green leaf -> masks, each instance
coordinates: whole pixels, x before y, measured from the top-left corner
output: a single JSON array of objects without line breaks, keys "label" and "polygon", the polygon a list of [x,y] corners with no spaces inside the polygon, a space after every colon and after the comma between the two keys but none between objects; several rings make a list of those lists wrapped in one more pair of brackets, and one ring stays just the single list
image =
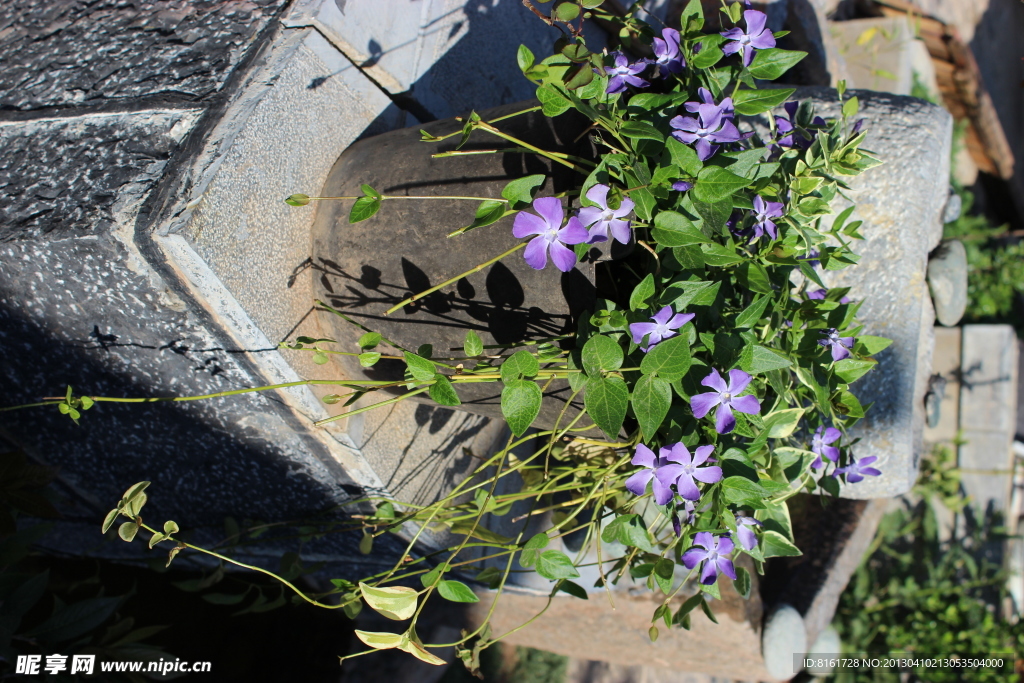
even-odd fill
[{"label": "green leaf", "polygon": [[61,607],[40,625],[18,635],[52,643],[59,643],[76,639],[96,629],[114,614],[123,599],[119,597],[99,597],[80,601]]},{"label": "green leaf", "polygon": [[478,207],[475,213],[474,221],[469,225],[457,231],[459,233],[465,232],[473,229],[490,225],[503,218],[508,207],[506,203],[494,200],[484,200]]},{"label": "green leaf", "polygon": [[166,536],[165,534],[157,532],[152,535],[147,546],[151,549],[157,544],[162,541],[165,540]]},{"label": "green leaf", "polygon": [[461,405],[461,401],[450,380],[445,376],[437,373],[434,378],[434,382],[428,390],[428,395],[436,402],[441,405],[448,406],[456,406]]},{"label": "green leaf", "polygon": [[690,176],[696,176],[703,166],[695,150],[690,146],[680,142],[674,138],[669,137],[666,142],[666,148],[670,155],[671,163]]},{"label": "green leaf", "polygon": [[673,618],[674,623],[682,625],[682,620],[692,611],[696,608],[704,601],[704,597],[702,593],[698,592],[686,600],[675,614]]},{"label": "green leaf", "polygon": [[[721,281],[689,281],[672,283],[665,291],[666,298],[672,296],[681,289],[683,293],[672,299],[671,303],[676,310],[682,310],[688,306],[695,305],[713,305],[721,285]],[[681,250],[677,249],[672,252],[676,254]]]},{"label": "green leaf", "polygon": [[379,650],[396,648],[403,642],[403,635],[384,632],[369,632],[358,630],[353,631],[359,640],[369,647]]},{"label": "green leaf", "polygon": [[135,522],[126,522],[119,525],[118,534],[121,539],[127,542],[131,542],[137,534],[139,527]]},{"label": "green leaf", "polygon": [[624,122],[620,129],[620,133],[625,136],[634,139],[646,139],[653,140],[659,143],[664,143],[666,137],[653,126],[646,122],[637,120],[632,120]]},{"label": "green leaf", "polygon": [[743,501],[752,500],[758,501],[770,495],[768,491],[757,483],[751,481],[745,477],[737,476],[731,476],[724,479],[721,484],[722,489],[726,502],[730,503],[741,504]]},{"label": "green leaf", "polygon": [[604,372],[614,371],[621,367],[624,357],[622,349],[616,341],[607,335],[596,335],[587,341],[582,350],[582,362],[585,373],[590,376],[599,376]]},{"label": "green leaf", "polygon": [[732,196],[736,191],[749,185],[751,181],[746,178],[737,175],[719,166],[706,166],[699,172],[695,186],[692,191],[694,200],[710,204],[722,201]]},{"label": "green leaf", "polygon": [[508,183],[503,189],[501,193],[502,197],[507,200],[514,206],[531,203],[538,188],[543,185],[546,177],[542,174],[535,174],[516,179]]},{"label": "green leaf", "polygon": [[771,296],[761,296],[753,301],[736,317],[735,324],[736,328],[743,329],[753,327],[761,318],[765,309],[772,298]]},{"label": "green leaf", "polygon": [[624,381],[617,377],[592,376],[588,378],[585,386],[584,403],[588,413],[598,427],[612,439],[616,438],[622,427],[628,405],[629,391]]},{"label": "green leaf", "polygon": [[373,216],[381,208],[381,200],[373,197],[364,196],[357,199],[352,206],[349,216],[349,223],[355,223],[360,222]]},{"label": "green leaf", "polygon": [[434,377],[436,373],[436,369],[434,363],[418,355],[405,351],[403,355],[409,370],[414,379],[419,382],[424,382],[431,381]]},{"label": "green leaf", "polygon": [[579,599],[588,600],[589,597],[585,589],[581,586],[567,579],[562,579],[558,585],[558,590],[562,591]]},{"label": "green leaf", "polygon": [[690,0],[684,9],[680,18],[680,25],[685,33],[699,31],[704,26],[704,18],[701,0]]},{"label": "green leaf", "polygon": [[547,550],[540,554],[537,563],[536,572],[546,578],[552,580],[578,578],[579,574],[573,565],[571,559],[563,552],[556,550]]},{"label": "green leaf", "polygon": [[793,408],[774,412],[764,417],[765,429],[769,430],[769,438],[785,438],[791,436],[795,431],[801,419],[805,412],[805,408]]},{"label": "green leaf", "polygon": [[578,18],[580,11],[579,5],[574,2],[563,2],[555,6],[552,18],[556,19],[563,22],[570,22]]},{"label": "green leaf", "polygon": [[464,343],[464,352],[467,357],[474,357],[482,354],[484,349],[483,342],[477,333],[473,330],[469,330],[466,335]]},{"label": "green leaf", "polygon": [[693,202],[694,208],[703,221],[703,228],[705,232],[709,236],[722,231],[733,210],[733,202],[731,198],[728,198],[720,202],[710,203],[703,202],[695,199]]},{"label": "green leaf", "polygon": [[604,529],[601,536],[603,541],[607,543],[619,542],[627,546],[636,547],[645,552],[651,552],[653,548],[646,526],[642,518],[634,514],[626,514],[615,517]]},{"label": "green leaf", "polygon": [[892,340],[887,338],[867,335],[856,337],[855,349],[858,354],[866,356],[873,356],[886,348],[892,344]]},{"label": "green leaf", "polygon": [[684,215],[673,211],[661,211],[655,216],[652,237],[660,244],[667,247],[680,247],[695,244],[711,243],[711,240]]},{"label": "green leaf", "polygon": [[848,391],[842,391],[839,396],[837,410],[850,417],[855,418],[865,417],[866,411],[855,395]]},{"label": "green leaf", "polygon": [[807,52],[797,51],[790,51],[777,48],[771,48],[762,50],[758,50],[749,68],[750,74],[756,78],[764,80],[774,80],[780,77],[793,66],[807,56]]},{"label": "green leaf", "polygon": [[438,592],[442,598],[453,602],[466,603],[472,603],[479,602],[479,597],[464,583],[454,580],[443,580],[438,586]]},{"label": "green leaf", "polygon": [[636,311],[636,310],[647,307],[647,301],[655,292],[654,278],[653,274],[648,273],[645,277],[633,290],[630,297],[629,304],[630,310]]},{"label": "green leaf", "polygon": [[549,85],[539,86],[536,92],[537,99],[542,103],[542,112],[545,116],[552,117],[558,116],[572,107],[572,103],[553,87]]},{"label": "green leaf", "polygon": [[692,362],[688,340],[685,335],[678,335],[659,343],[645,355],[641,365],[641,372],[647,375],[655,375],[670,382],[677,380],[684,376],[691,366]]},{"label": "green leaf", "polygon": [[504,361],[500,367],[500,372],[502,380],[506,384],[521,377],[533,377],[537,375],[540,369],[539,363],[536,357],[526,350],[520,350],[509,357]]},{"label": "green leaf", "polygon": [[648,374],[642,377],[635,385],[631,398],[633,409],[645,440],[652,440],[665,418],[671,405],[672,395],[671,384],[665,379]]},{"label": "green leaf", "polygon": [[834,363],[835,374],[844,382],[849,384],[854,382],[876,366],[878,362],[873,359],[860,360],[851,358],[847,358]]},{"label": "green leaf", "polygon": [[[714,615],[707,601],[703,601],[700,606],[705,614],[713,623],[717,624],[719,623],[717,619]],[[733,6],[737,7],[740,5],[737,3]]]},{"label": "green leaf", "polygon": [[773,294],[773,288],[767,270],[760,264],[756,262],[748,262],[742,266],[738,273],[740,279],[740,283],[748,289],[755,292],[766,294]]},{"label": "green leaf", "polygon": [[527,380],[512,380],[506,382],[501,394],[501,405],[502,413],[514,435],[518,437],[526,431],[536,418],[540,411],[543,398],[541,389],[535,382]]},{"label": "green leaf", "polygon": [[366,368],[373,367],[381,358],[382,354],[378,352],[366,352],[358,355],[358,360],[361,366]]},{"label": "green leaf", "polygon": [[733,94],[733,100],[736,113],[750,116],[759,114],[770,110],[783,103],[795,93],[795,89],[791,88],[779,89],[739,90]]},{"label": "green leaf", "polygon": [[364,350],[370,350],[376,347],[382,340],[382,334],[375,332],[370,332],[361,336],[358,342],[359,347]]},{"label": "green leaf", "polygon": [[549,537],[544,533],[537,533],[525,543],[521,552],[519,561],[522,566],[528,568],[535,565],[539,557],[541,550],[549,544]]},{"label": "green leaf", "polygon": [[303,194],[294,194],[285,199],[286,203],[292,206],[304,206],[310,203],[310,196]]},{"label": "green leaf", "polygon": [[120,512],[118,509],[113,509],[107,513],[102,526],[102,532],[100,533],[106,534],[107,532],[116,520]]},{"label": "green leaf", "polygon": [[511,543],[512,539],[494,532],[478,524],[474,524],[471,519],[467,519],[451,524],[451,531],[454,533],[469,536],[490,543],[501,545],[506,545]]},{"label": "green leaf", "polygon": [[382,199],[383,196],[371,186],[367,184],[361,184],[360,188],[364,195],[370,197],[377,199]]},{"label": "green leaf", "polygon": [[360,581],[359,587],[362,597],[370,607],[386,618],[399,621],[411,618],[416,611],[418,600],[418,592],[411,588],[402,586],[380,587],[373,587]]},{"label": "green leaf", "polygon": [[715,65],[724,57],[724,53],[719,46],[725,39],[717,34],[710,34],[702,37],[701,41],[702,45],[701,51],[696,54],[690,62],[689,66],[694,69],[707,69]]},{"label": "green leaf", "polygon": [[761,374],[773,370],[792,366],[792,361],[778,352],[756,344],[752,344],[744,349],[740,362],[741,369],[750,374]]},{"label": "green leaf", "polygon": [[668,558],[661,558],[655,565],[653,573],[656,582],[663,593],[667,595],[671,592],[674,576],[675,562]]},{"label": "green leaf", "polygon": [[405,639],[398,645],[398,649],[411,654],[418,659],[426,663],[437,666],[445,666],[449,663],[425,650],[423,646],[416,642],[410,639]]},{"label": "green leaf", "polygon": [[524,45],[520,45],[517,52],[517,62],[519,67],[524,73],[535,64],[535,57],[531,50]]},{"label": "green leaf", "polygon": [[734,582],[734,588],[739,595],[745,599],[749,598],[751,589],[751,578],[749,573],[744,567],[737,567],[735,569],[737,578]]},{"label": "green leaf", "polygon": [[720,244],[715,243],[711,244],[705,244],[701,247],[706,265],[723,267],[744,261],[744,257],[740,255],[734,250]]},{"label": "green leaf", "polygon": [[763,532],[763,539],[762,541],[764,558],[778,557],[799,556],[803,554],[797,547],[781,534],[773,530],[767,530]]},{"label": "green leaf", "polygon": [[859,101],[857,97],[853,96],[843,103],[842,110],[842,115],[847,118],[850,118],[856,115],[859,109]]},{"label": "green leaf", "polygon": [[374,537],[364,529],[363,533],[360,539],[359,546],[358,545],[360,553],[364,555],[368,555],[372,552]]}]

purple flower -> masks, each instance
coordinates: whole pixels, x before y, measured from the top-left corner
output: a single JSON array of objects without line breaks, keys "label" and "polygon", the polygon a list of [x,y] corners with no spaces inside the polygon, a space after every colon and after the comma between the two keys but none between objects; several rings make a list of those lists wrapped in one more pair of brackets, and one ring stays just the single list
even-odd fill
[{"label": "purple flower", "polygon": [[812,442],[811,451],[818,455],[817,459],[812,463],[811,467],[815,469],[821,468],[824,464],[822,456],[829,459],[834,463],[838,462],[840,453],[839,448],[829,445],[840,439],[842,435],[838,429],[832,427],[826,428],[820,425],[812,438]]},{"label": "purple flower", "polygon": [[610,77],[605,94],[617,94],[625,91],[629,84],[639,88],[648,87],[649,83],[638,76],[647,66],[646,62],[640,61],[630,65],[624,54],[616,52],[614,56],[614,67],[603,67],[605,72]]},{"label": "purple flower", "polygon": [[737,578],[730,556],[734,548],[733,542],[727,537],[717,537],[709,532],[700,532],[695,535],[693,546],[683,554],[682,560],[687,569],[692,569],[699,563],[704,563],[701,573],[700,583],[707,585],[715,584],[720,573],[724,574],[733,580]]},{"label": "purple flower", "polygon": [[645,353],[661,341],[677,334],[677,330],[694,318],[695,314],[689,313],[685,314],[681,313],[673,315],[674,311],[670,304],[659,310],[652,318],[653,322],[630,323],[629,329],[635,344],[641,345],[646,335],[648,341],[646,346],[640,346]]},{"label": "purple flower", "polygon": [[[793,147],[794,143],[794,137],[793,133],[795,129],[794,120],[800,104],[796,102],[788,102],[784,104],[784,109],[787,115],[786,117],[776,115],[775,119],[777,132],[780,136],[776,142],[778,146],[786,148]],[[803,139],[798,137],[797,139],[802,141]]]},{"label": "purple flower", "polygon": [[851,355],[850,350],[854,347],[855,337],[839,337],[838,332],[835,328],[830,328],[821,332],[823,339],[818,340],[818,344],[823,347],[830,347],[833,361],[838,361],[847,358]]},{"label": "purple flower", "polygon": [[701,494],[694,480],[710,484],[720,481],[723,476],[722,469],[718,466],[705,465],[714,449],[713,445],[697,447],[693,456],[682,442],[661,451],[669,451],[670,455],[666,458],[666,464],[658,469],[656,477],[664,487],[676,486],[676,490],[683,499],[691,501],[698,501]]},{"label": "purple flower", "polygon": [[639,443],[631,463],[644,468],[629,477],[625,483],[626,489],[638,496],[644,495],[648,485],[653,479],[653,490],[655,502],[660,505],[665,505],[672,499],[674,494],[670,487],[655,476],[661,468],[668,463],[667,457],[672,454],[669,449],[661,448],[658,457],[649,447]]},{"label": "purple flower", "polygon": [[735,420],[733,410],[748,414],[758,414],[760,410],[759,400],[754,395],[736,396],[746,389],[751,381],[751,375],[737,369],[729,371],[729,383],[727,384],[716,369],[712,369],[712,373],[702,380],[701,384],[712,388],[716,391],[694,395],[691,399],[691,408],[695,417],[699,419],[707,415],[713,407],[719,406],[716,412],[716,430],[720,435],[729,433],[735,428]]},{"label": "purple flower", "polygon": [[760,195],[756,195],[753,202],[755,221],[751,242],[761,237],[766,233],[773,239],[778,239],[778,234],[776,224],[770,219],[779,218],[784,214],[783,210],[784,204],[779,202],[766,202]]},{"label": "purple flower", "polygon": [[812,268],[820,267],[820,260],[818,260],[820,256],[820,252],[816,249],[811,249],[806,255],[795,257],[799,260],[807,260]]},{"label": "purple flower", "polygon": [[852,135],[856,135],[860,133],[862,129],[865,122],[865,119],[862,118],[855,122],[854,126],[852,128]]},{"label": "purple flower", "polygon": [[684,192],[688,191],[693,188],[693,183],[685,181],[678,181],[672,184],[672,189],[677,191]]},{"label": "purple flower", "polygon": [[675,129],[671,135],[684,144],[694,144],[699,159],[703,162],[715,154],[718,144],[740,141],[742,137],[732,122],[733,107],[731,98],[726,98],[716,106],[709,91],[701,87],[699,92],[702,102],[690,102],[685,105],[687,111],[698,114],[696,118],[679,115],[670,120],[670,126]]},{"label": "purple flower", "polygon": [[[826,289],[818,289],[808,292],[806,295],[809,300],[825,300],[828,290]],[[852,300],[845,296],[840,299],[840,304],[848,304]]]},{"label": "purple flower", "polygon": [[745,10],[744,15],[747,28],[745,32],[737,27],[721,33],[727,40],[734,41],[722,47],[723,53],[728,54],[740,53],[744,66],[749,66],[754,56],[756,49],[766,49],[775,47],[776,41],[771,31],[765,28],[766,14],[756,10]]},{"label": "purple flower", "polygon": [[653,38],[653,49],[656,59],[651,61],[658,67],[660,73],[681,73],[685,65],[685,61],[680,50],[680,34],[676,29],[666,28],[662,32],[662,38]]},{"label": "purple flower", "polygon": [[762,527],[763,523],[750,517],[736,517],[737,527],[736,533],[739,544],[744,550],[749,551],[753,550],[758,544],[757,536],[751,526]]},{"label": "purple flower", "polygon": [[587,199],[598,205],[584,207],[579,210],[578,215],[581,223],[589,228],[589,238],[588,243],[603,242],[609,239],[609,230],[614,239],[624,244],[628,244],[630,239],[630,222],[622,219],[634,209],[634,202],[628,198],[623,198],[618,209],[613,209],[608,206],[607,196],[610,188],[606,185],[598,184],[590,188],[586,194]]},{"label": "purple flower", "polygon": [[882,474],[880,470],[869,466],[877,460],[877,456],[869,456],[856,461],[852,461],[845,467],[836,469],[832,476],[836,477],[841,474],[845,474],[848,483],[856,483],[862,481],[865,476],[879,476]]},{"label": "purple flower", "polygon": [[519,239],[532,235],[537,235],[526,247],[524,257],[528,265],[537,270],[543,269],[546,265],[549,250],[553,264],[563,272],[570,272],[576,263],[576,254],[565,245],[573,245],[585,242],[590,236],[576,217],[570,218],[566,225],[562,227],[564,213],[560,200],[552,197],[542,197],[534,200],[532,204],[534,209],[540,216],[522,211],[517,214],[513,226],[513,235]]}]

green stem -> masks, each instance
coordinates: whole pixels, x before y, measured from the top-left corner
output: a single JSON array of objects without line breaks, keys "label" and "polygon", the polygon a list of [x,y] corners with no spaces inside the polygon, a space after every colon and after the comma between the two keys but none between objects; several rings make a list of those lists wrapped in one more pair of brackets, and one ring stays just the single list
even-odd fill
[{"label": "green stem", "polygon": [[[556,153],[552,153],[529,144],[483,122],[476,124],[477,128],[484,130],[543,156],[555,162],[582,173],[587,174],[588,170],[569,160],[561,157]],[[595,169],[597,165],[589,161],[585,163]]]},{"label": "green stem", "polygon": [[[543,106],[537,106],[493,119],[492,119],[486,123],[495,123],[524,114],[541,110]],[[462,134],[462,128],[457,131],[440,137],[433,137],[429,142],[439,142]],[[460,121],[464,120],[460,117],[456,117],[456,120]]]},{"label": "green stem", "polygon": [[[442,199],[467,200],[476,201],[493,201],[505,203],[509,201],[503,198],[499,198],[472,196],[416,196],[394,195],[380,195],[379,200],[402,199],[419,200]],[[359,196],[345,196],[323,197],[308,197],[309,201],[326,200],[358,200],[368,195],[361,195]]]},{"label": "green stem", "polygon": [[426,296],[467,276],[477,272],[488,266],[525,247],[529,242],[522,242],[499,255],[435,286],[413,295],[385,311],[385,315],[389,315],[409,304]]},{"label": "green stem", "polygon": [[344,413],[320,420],[314,423],[315,426],[322,426],[331,422],[356,415],[379,407],[396,403],[428,390],[430,386],[424,386],[397,397],[360,408],[356,410]]}]

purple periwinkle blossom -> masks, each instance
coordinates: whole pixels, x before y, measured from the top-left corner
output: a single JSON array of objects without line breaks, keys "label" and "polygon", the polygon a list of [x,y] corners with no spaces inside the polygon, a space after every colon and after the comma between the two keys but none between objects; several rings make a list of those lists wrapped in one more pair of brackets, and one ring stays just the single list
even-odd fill
[{"label": "purple periwinkle blossom", "polygon": [[694,538],[694,545],[682,555],[683,565],[688,569],[692,569],[702,562],[703,566],[701,572],[700,583],[710,585],[716,582],[720,573],[736,581],[736,576],[732,561],[729,557],[734,549],[734,543],[727,537],[717,537],[709,532],[698,532]]},{"label": "purple periwinkle blossom", "polygon": [[838,447],[830,445],[840,439],[842,435],[838,429],[832,427],[826,428],[820,425],[812,438],[811,451],[818,455],[817,459],[810,465],[814,469],[818,469],[824,466],[823,456],[834,463],[838,462],[840,452]]},{"label": "purple periwinkle blossom", "polygon": [[823,347],[830,348],[833,361],[838,361],[847,358],[851,355],[850,350],[854,347],[855,337],[840,337],[838,332],[834,327],[821,331],[822,339],[818,340],[818,344]]},{"label": "purple periwinkle blossom", "polygon": [[590,236],[577,217],[571,217],[566,225],[562,227],[564,212],[560,199],[552,197],[542,197],[534,200],[532,206],[539,216],[523,211],[516,215],[513,227],[513,235],[520,239],[533,235],[537,235],[526,247],[524,257],[528,265],[537,270],[543,269],[546,265],[549,251],[553,263],[561,272],[570,272],[576,263],[576,254],[565,245],[573,245],[586,242]]},{"label": "purple periwinkle blossom", "polygon": [[[806,293],[807,299],[814,300],[825,300],[827,295],[828,289],[818,289]],[[839,303],[844,304],[849,304],[852,300],[845,296],[840,298]]]},{"label": "purple periwinkle blossom", "polygon": [[832,476],[836,477],[841,474],[845,474],[848,483],[856,483],[862,481],[865,476],[880,476],[882,471],[869,466],[877,460],[877,456],[868,456],[855,461],[851,461],[846,467],[837,468]]},{"label": "purple periwinkle blossom", "polygon": [[693,183],[686,181],[677,181],[672,184],[672,189],[677,191],[684,192],[688,191],[693,188]]},{"label": "purple periwinkle blossom", "polygon": [[696,503],[685,499],[682,504],[677,503],[675,510],[672,516],[673,531],[678,538],[682,533],[682,524],[693,525],[695,521],[695,517]]},{"label": "purple periwinkle blossom", "polygon": [[692,456],[684,443],[678,443],[662,451],[669,451],[665,465],[657,470],[656,477],[664,487],[674,487],[683,500],[696,501],[700,500],[700,492],[695,481],[711,484],[720,481],[724,475],[720,466],[707,464],[714,449],[714,445],[706,445],[697,448]]},{"label": "purple periwinkle blossom", "polygon": [[609,240],[609,231],[613,238],[623,244],[628,244],[630,239],[630,222],[624,219],[634,208],[634,202],[628,198],[623,198],[618,209],[613,209],[609,207],[607,198],[610,188],[603,184],[596,184],[586,192],[586,198],[598,206],[583,207],[579,210],[578,217],[581,223],[589,229],[589,238],[588,243],[603,242]]},{"label": "purple periwinkle blossom", "polygon": [[762,522],[750,517],[736,517],[737,529],[736,535],[740,546],[746,551],[750,551],[757,547],[758,543],[757,537],[752,527],[759,527],[764,526]]},{"label": "purple periwinkle blossom", "polygon": [[656,58],[650,62],[657,66],[659,74],[674,73],[681,73],[686,64],[680,49],[680,34],[676,29],[666,28],[662,30],[662,38],[654,38],[652,49]]},{"label": "purple periwinkle blossom", "polygon": [[[676,335],[679,328],[694,318],[696,314],[688,313],[674,314],[673,306],[669,305],[659,310],[652,318],[652,322],[642,322],[629,324],[629,329],[635,344],[641,345],[640,349],[646,353],[659,342]],[[642,346],[645,337],[647,337],[647,346]]]},{"label": "purple periwinkle blossom", "polygon": [[699,158],[702,162],[714,155],[720,144],[736,142],[743,138],[732,122],[733,110],[731,98],[726,98],[716,105],[709,91],[704,88],[700,88],[701,103],[694,102],[686,103],[685,108],[692,113],[696,113],[697,117],[686,117],[679,115],[670,120],[670,126],[675,129],[671,135],[684,144],[693,144]]},{"label": "purple periwinkle blossom", "polygon": [[733,410],[748,414],[759,414],[761,404],[755,395],[737,396],[747,388],[751,380],[752,376],[738,369],[730,370],[728,385],[716,369],[712,369],[712,373],[702,380],[701,384],[712,388],[715,391],[694,395],[691,399],[691,408],[695,417],[700,419],[706,416],[713,407],[718,406],[715,417],[716,431],[720,434],[730,433],[734,428],[736,423]]},{"label": "purple periwinkle blossom", "polygon": [[765,201],[760,195],[756,195],[753,204],[753,211],[755,219],[755,223],[753,227],[753,235],[750,241],[752,242],[767,234],[773,239],[778,239],[778,233],[776,225],[772,219],[781,217],[784,212],[783,210],[784,204],[780,202],[775,202]]},{"label": "purple periwinkle blossom", "polygon": [[617,94],[625,91],[628,84],[641,89],[651,85],[637,75],[643,72],[647,65],[646,61],[639,61],[631,65],[626,56],[618,52],[614,54],[614,66],[603,68],[609,79],[605,94]]},{"label": "purple periwinkle blossom", "polygon": [[671,451],[663,447],[657,455],[648,447],[639,443],[630,464],[639,466],[643,468],[629,477],[625,483],[626,489],[638,496],[645,495],[648,484],[653,481],[653,490],[655,502],[660,505],[664,505],[671,501],[674,495],[672,489],[655,476],[668,462],[667,458],[671,455]]},{"label": "purple periwinkle blossom", "polygon": [[[788,102],[782,105],[787,115],[786,117],[776,115],[775,118],[777,134],[780,136],[776,141],[777,145],[784,148],[789,148],[794,146],[794,135],[795,127],[794,123],[799,106],[799,102]],[[796,140],[803,140],[797,136]]]},{"label": "purple periwinkle blossom", "polygon": [[765,27],[767,17],[765,13],[755,10],[745,10],[744,15],[746,26],[746,31],[736,27],[721,33],[727,40],[734,41],[722,47],[723,53],[728,54],[740,53],[744,66],[750,66],[756,50],[774,48],[776,43],[773,33]]}]

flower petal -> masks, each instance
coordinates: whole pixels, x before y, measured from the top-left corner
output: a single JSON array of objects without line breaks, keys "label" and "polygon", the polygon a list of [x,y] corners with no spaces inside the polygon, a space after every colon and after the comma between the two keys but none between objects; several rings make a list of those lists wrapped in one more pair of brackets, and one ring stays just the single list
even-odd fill
[{"label": "flower petal", "polygon": [[731,403],[731,407],[738,412],[749,414],[758,414],[760,411],[760,402],[754,395],[747,395],[741,397],[732,399]]},{"label": "flower petal", "polygon": [[607,200],[607,195],[610,189],[608,185],[600,184],[596,184],[589,189],[586,194],[586,198],[602,209],[607,209],[608,205]]},{"label": "flower petal", "polygon": [[680,442],[661,450],[666,462],[680,463],[685,465],[689,465],[693,462],[691,454],[689,450],[684,443]]},{"label": "flower petal", "polygon": [[657,457],[649,447],[643,444],[638,444],[634,456],[630,463],[636,466],[641,466],[649,468],[654,468],[657,460]]},{"label": "flower petal", "polygon": [[567,224],[557,232],[557,239],[565,244],[572,245],[583,243],[589,239],[590,235],[582,223],[577,217],[574,216],[569,218]]},{"label": "flower petal", "polygon": [[633,323],[629,325],[630,334],[631,332],[634,344],[641,344],[644,336],[653,332],[657,329],[657,325],[654,323]]},{"label": "flower petal", "polygon": [[529,266],[537,270],[543,269],[547,263],[547,251],[549,243],[547,239],[542,236],[538,236],[529,242],[524,252],[524,259]]},{"label": "flower petal", "polygon": [[743,392],[750,383],[752,379],[751,375],[739,369],[734,369],[729,371],[729,382],[727,391],[731,394],[735,395]]},{"label": "flower petal", "polygon": [[764,31],[767,17],[765,13],[755,10],[744,10],[744,17],[747,29],[746,33],[752,37]]},{"label": "flower petal", "polygon": [[606,222],[614,239],[623,244],[628,244],[631,237],[630,222],[622,220],[613,220]]},{"label": "flower petal", "polygon": [[723,404],[719,406],[716,412],[715,421],[716,431],[720,434],[729,434],[735,427],[736,422],[732,411],[728,405]]},{"label": "flower petal", "polygon": [[700,419],[706,416],[710,410],[721,403],[721,398],[719,393],[715,392],[709,392],[692,396],[690,404],[694,417]]},{"label": "flower petal", "polygon": [[554,241],[550,243],[550,253],[551,259],[557,269],[563,272],[568,272],[572,270],[576,263],[576,256],[573,251],[558,241]]},{"label": "flower petal", "polygon": [[517,238],[523,238],[532,235],[536,235],[546,231],[547,227],[544,221],[537,215],[525,211],[521,211],[515,216],[513,227],[513,235]]},{"label": "flower petal", "polygon": [[681,313],[675,315],[672,319],[668,321],[667,326],[671,329],[678,329],[695,317],[695,314],[689,313]]},{"label": "flower petal", "polygon": [[696,466],[704,464],[713,452],[715,447],[714,445],[705,445],[697,448],[692,462]]},{"label": "flower petal", "polygon": [[721,394],[729,391],[729,387],[716,369],[713,368],[710,374],[704,378],[701,382],[702,385],[712,388]]},{"label": "flower petal", "polygon": [[636,472],[627,479],[625,483],[625,488],[635,495],[640,496],[645,494],[648,483],[654,478],[654,471],[646,468]]},{"label": "flower petal", "polygon": [[[718,571],[735,581],[736,579],[736,575],[732,561],[730,559],[720,556],[716,562]],[[728,540],[727,538],[722,540]]]},{"label": "flower petal", "polygon": [[635,202],[627,197],[624,197],[621,201],[618,209],[613,210],[613,216],[616,218],[623,218],[635,209]]},{"label": "flower petal", "polygon": [[833,427],[828,427],[830,428],[825,429],[822,439],[822,444],[830,444],[841,438],[842,434],[841,431]]},{"label": "flower petal", "polygon": [[707,551],[694,547],[685,552],[682,557],[682,562],[687,569],[692,569],[707,558]]},{"label": "flower petal", "polygon": [[714,562],[706,562],[701,573],[700,583],[704,585],[709,585],[713,584],[717,581],[718,573],[718,568]]},{"label": "flower petal", "polygon": [[696,480],[709,484],[712,484],[722,480],[724,474],[720,466],[706,466],[698,468],[694,471],[693,476]]},{"label": "flower petal", "polygon": [[580,209],[578,213],[578,219],[583,225],[588,227],[594,224],[600,220],[603,214],[603,210],[600,207],[588,206]]},{"label": "flower petal", "polygon": [[663,307],[652,316],[653,320],[660,325],[665,325],[672,317],[674,312],[670,304]]},{"label": "flower petal", "polygon": [[653,484],[653,490],[655,502],[659,505],[665,505],[671,501],[674,495],[674,494],[670,487],[659,478],[655,477]]},{"label": "flower petal", "polygon": [[533,208],[545,221],[550,228],[557,228],[561,227],[564,216],[564,211],[560,199],[553,197],[541,197],[533,200]]}]

